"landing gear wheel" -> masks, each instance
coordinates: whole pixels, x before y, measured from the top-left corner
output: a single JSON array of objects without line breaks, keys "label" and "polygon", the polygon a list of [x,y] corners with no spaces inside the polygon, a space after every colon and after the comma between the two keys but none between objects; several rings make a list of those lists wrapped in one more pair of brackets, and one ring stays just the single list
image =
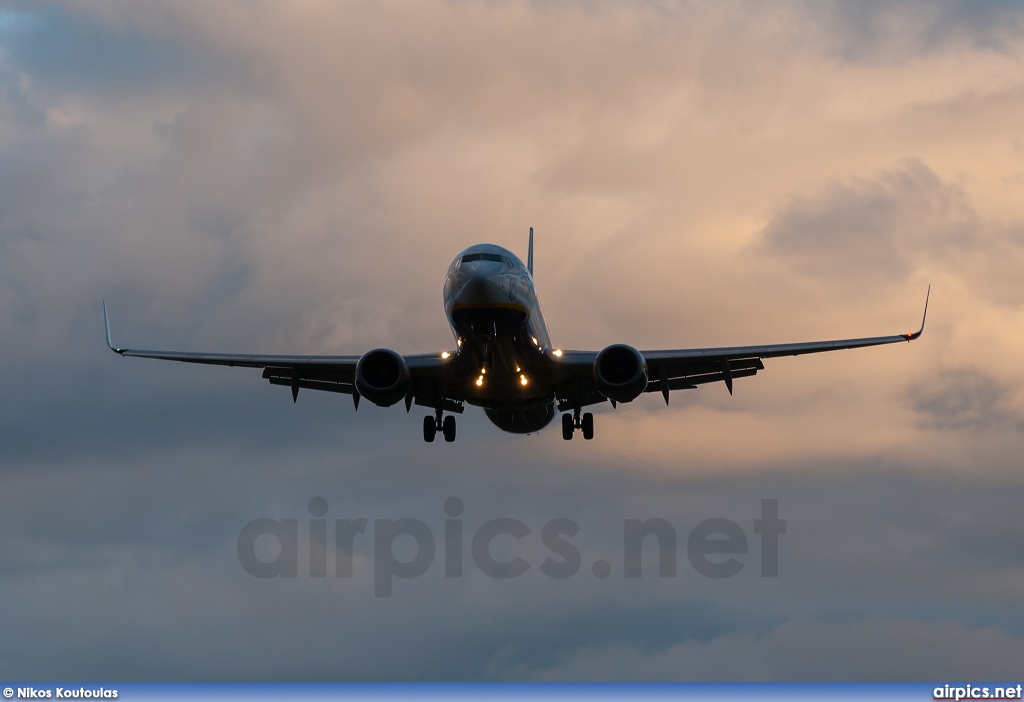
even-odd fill
[{"label": "landing gear wheel", "polygon": [[445,441],[450,443],[455,441],[456,435],[456,421],[454,416],[446,416],[443,421],[442,429]]},{"label": "landing gear wheel", "polygon": [[433,442],[436,434],[436,423],[434,418],[428,415],[424,417],[423,424],[423,437],[426,442]]},{"label": "landing gear wheel", "polygon": [[562,435],[564,440],[571,440],[574,432],[574,424],[572,416],[568,413],[562,413]]},{"label": "landing gear wheel", "polygon": [[593,439],[594,433],[593,413],[583,413],[581,421],[581,427],[584,439],[589,440]]}]

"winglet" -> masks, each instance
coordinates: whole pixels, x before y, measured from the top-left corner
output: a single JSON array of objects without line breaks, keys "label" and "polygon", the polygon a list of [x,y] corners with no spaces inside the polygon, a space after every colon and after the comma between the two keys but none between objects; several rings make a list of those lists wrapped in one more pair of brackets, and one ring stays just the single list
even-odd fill
[{"label": "winglet", "polygon": [[106,339],[106,342],[109,348],[116,353],[121,354],[125,351],[125,349],[117,348],[112,344],[106,303],[104,299],[103,303],[104,319]]},{"label": "winglet", "polygon": [[534,228],[530,226],[529,237],[528,261],[527,264],[528,270],[531,276],[533,275],[533,260],[534,238]]},{"label": "winglet", "polygon": [[930,286],[929,284],[924,308],[924,312],[922,318],[922,323],[920,328],[917,332],[905,334],[905,338],[909,341],[915,340],[921,336],[923,332],[925,324],[929,299],[930,297]]}]

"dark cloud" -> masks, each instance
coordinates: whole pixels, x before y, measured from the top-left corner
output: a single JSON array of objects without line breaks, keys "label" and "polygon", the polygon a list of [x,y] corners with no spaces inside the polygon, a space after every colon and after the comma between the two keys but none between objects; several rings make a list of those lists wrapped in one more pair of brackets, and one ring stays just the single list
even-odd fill
[{"label": "dark cloud", "polygon": [[[1013,518],[1019,494],[992,499],[997,490],[877,478],[798,480],[773,477],[740,486],[729,480],[659,482],[615,479],[596,461],[586,469],[565,469],[555,484],[548,464],[522,467],[516,476],[501,460],[475,479],[479,466],[372,459],[288,451],[265,461],[184,451],[136,468],[110,464],[44,481],[7,481],[3,570],[7,590],[21,605],[4,613],[7,625],[36,628],[4,662],[8,669],[42,677],[311,679],[652,678],[763,678],[934,677],[937,655],[950,675],[1010,675],[1024,620],[1007,593],[971,594],[979,581],[994,580],[1020,562],[992,540],[1010,545],[1021,536]],[[511,582],[482,577],[466,553],[464,578],[443,579],[441,550],[427,574],[409,581],[397,580],[391,599],[373,598],[372,519],[411,516],[427,522],[439,540],[443,530],[442,502],[453,494],[463,499],[466,534],[493,517],[516,517],[534,529],[516,551],[535,566]],[[713,582],[695,573],[681,549],[678,577],[658,578],[650,567],[639,580],[621,577],[621,519],[662,516],[684,537],[701,520],[714,515],[734,520],[749,535],[751,549],[743,572],[731,579]],[[326,497],[329,519],[367,517],[372,524],[355,549],[354,579],[306,577],[306,502],[311,495]],[[259,580],[244,574],[233,555],[240,527],[257,516],[300,520],[300,578]],[[575,519],[584,568],[567,581],[545,578],[535,567],[548,554],[537,533],[555,515]],[[778,579],[758,577],[759,544],[752,530],[760,498],[775,495],[787,524]],[[915,654],[892,661],[869,652],[895,638]],[[593,578],[588,565],[597,557],[610,559],[614,571],[606,581]],[[953,658],[954,644],[978,638],[979,655]],[[620,662],[602,669],[581,667],[584,661],[608,654]],[[811,652],[822,648],[844,652],[826,666]],[[103,643],[108,656],[92,656],[87,640]],[[61,583],[74,584],[76,597],[64,597]],[[947,631],[944,644],[933,641],[932,631]],[[142,630],[146,641],[127,645]],[[971,555],[984,542],[986,557]]]},{"label": "dark cloud", "polygon": [[981,217],[962,186],[941,180],[934,170],[914,158],[870,177],[832,183],[821,195],[792,197],[788,205],[772,217],[748,252],[754,257],[781,263],[806,279],[851,285],[863,289],[889,291],[907,279],[916,277],[931,281],[940,276],[952,275],[967,282],[976,292],[995,304],[1018,305],[1024,291],[1016,282],[1016,273],[1024,261],[1024,242],[1019,225]]},{"label": "dark cloud", "polygon": [[854,3],[834,2],[805,4],[805,9],[820,22],[836,55],[846,60],[862,63],[877,63],[895,60],[907,60],[922,55],[934,54],[950,48],[963,46],[996,51],[1013,51],[1020,28],[1024,23],[1024,12],[1018,3],[1008,0],[943,0],[939,2],[912,1],[897,4],[875,1]]},{"label": "dark cloud", "polygon": [[199,45],[186,45],[149,26],[129,20],[122,23],[111,23],[66,3],[44,1],[30,4],[8,3],[0,27],[0,35],[4,39],[5,60],[11,68],[31,77],[35,88],[50,94],[100,96],[106,99],[131,97],[137,99],[152,92],[206,83],[210,86],[219,71],[213,55],[203,54]]},{"label": "dark cloud", "polygon": [[608,680],[667,680],[721,678],[757,681],[824,680],[846,680],[862,678],[869,669],[872,680],[939,679],[965,662],[965,651],[970,651],[970,671],[980,677],[997,677],[1024,645],[1021,639],[1005,635],[996,628],[973,630],[948,622],[935,623],[909,620],[876,619],[852,625],[802,620],[794,620],[765,636],[742,635],[726,636],[705,645],[694,643],[680,645],[648,657],[629,647],[595,647],[579,652],[561,666],[541,671],[515,671],[532,678],[551,680],[597,679]]},{"label": "dark cloud", "polygon": [[882,173],[876,178],[834,184],[818,199],[797,198],[784,210],[775,216],[762,232],[758,252],[780,257],[795,264],[804,275],[833,279],[839,275],[855,277],[867,283],[904,279],[936,248],[967,248],[978,239],[980,222],[959,188],[943,183],[933,171],[919,161],[914,160]]},{"label": "dark cloud", "polygon": [[913,407],[929,425],[940,430],[955,429],[966,429],[981,430],[987,427],[997,427],[1011,421],[1014,416],[1007,403],[1013,389],[974,368],[947,369],[933,377],[928,384],[912,389],[911,400]]}]

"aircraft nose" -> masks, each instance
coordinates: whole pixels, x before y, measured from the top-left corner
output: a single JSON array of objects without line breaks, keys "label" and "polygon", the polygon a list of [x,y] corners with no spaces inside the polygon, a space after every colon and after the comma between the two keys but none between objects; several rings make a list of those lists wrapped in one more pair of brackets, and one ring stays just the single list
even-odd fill
[{"label": "aircraft nose", "polygon": [[475,306],[497,304],[508,298],[500,282],[495,279],[494,273],[500,270],[500,266],[489,262],[462,264],[457,281],[454,304]]}]

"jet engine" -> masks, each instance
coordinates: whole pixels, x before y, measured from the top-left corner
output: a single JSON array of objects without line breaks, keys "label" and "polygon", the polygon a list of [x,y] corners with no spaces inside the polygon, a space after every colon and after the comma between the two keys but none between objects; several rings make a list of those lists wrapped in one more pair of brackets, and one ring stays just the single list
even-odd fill
[{"label": "jet engine", "polygon": [[409,386],[409,370],[403,356],[389,349],[381,348],[369,351],[360,358],[355,367],[355,388],[359,394],[378,406],[385,407],[395,404],[406,396]]},{"label": "jet engine", "polygon": [[607,347],[600,352],[595,360],[593,373],[598,390],[606,397],[617,402],[629,402],[637,398],[647,386],[648,378],[646,362],[641,353],[631,346],[620,344],[616,344]]}]

